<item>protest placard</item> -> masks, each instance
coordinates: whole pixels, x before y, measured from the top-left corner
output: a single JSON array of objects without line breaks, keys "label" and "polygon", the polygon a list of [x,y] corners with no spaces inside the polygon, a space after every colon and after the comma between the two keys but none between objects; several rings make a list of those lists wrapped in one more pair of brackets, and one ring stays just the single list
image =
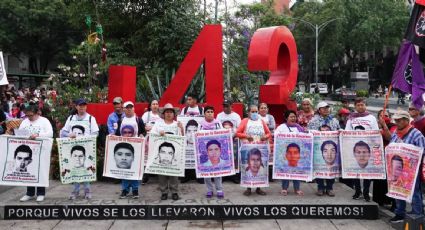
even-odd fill
[{"label": "protest placard", "polygon": [[313,178],[331,179],[336,178],[341,176],[341,160],[339,146],[339,131],[310,131],[313,135]]},{"label": "protest placard", "polygon": [[269,147],[267,142],[263,143],[257,143],[253,144],[247,143],[241,143],[240,150],[240,165],[241,181],[240,183],[241,187],[269,187],[268,175]]},{"label": "protest placard", "polygon": [[185,155],[186,153],[185,160],[185,168],[188,169],[195,169],[195,133],[198,131],[200,122],[204,120],[204,116],[177,116],[177,121],[181,122],[184,128],[185,144]]}]

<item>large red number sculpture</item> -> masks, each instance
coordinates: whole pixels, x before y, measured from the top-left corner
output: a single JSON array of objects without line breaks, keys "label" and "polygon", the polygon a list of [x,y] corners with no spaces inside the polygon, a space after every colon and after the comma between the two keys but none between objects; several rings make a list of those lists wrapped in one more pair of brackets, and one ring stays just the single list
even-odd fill
[{"label": "large red number sculpture", "polygon": [[[295,86],[298,69],[296,47],[294,39],[290,31],[285,27],[271,27],[269,28],[259,29],[254,35],[252,39],[248,57],[248,67],[250,71],[267,70],[271,71],[270,80],[260,88],[260,101],[269,104],[270,111],[280,122],[284,109],[294,107],[290,104],[289,96]],[[206,25],[202,30],[192,46],[160,100],[160,105],[167,103],[171,103],[175,106],[181,106],[180,102],[200,66],[204,64],[205,73],[206,95],[206,104],[215,106],[217,112],[222,110],[223,94],[223,85],[222,32],[221,25]],[[130,100],[134,102],[136,93],[136,68],[131,66],[111,66],[109,70],[109,84],[108,101],[112,101],[114,97],[118,96],[122,97],[124,101]],[[100,124],[105,124],[107,120],[107,116],[113,111],[113,106],[110,104],[89,104],[88,108],[88,112],[95,116]],[[135,103],[135,109],[137,114],[141,115],[149,103],[143,102],[141,103]],[[234,106],[234,110],[242,116],[243,105],[237,102]]]},{"label": "large red number sculpture", "polygon": [[287,27],[280,26],[278,27],[271,27],[258,29],[254,34],[251,41],[248,56],[248,70],[253,71],[270,71],[270,77],[265,85],[260,86],[259,98],[260,102],[268,103],[270,113],[274,115],[277,123],[283,122],[283,112],[287,109],[296,109],[296,104],[290,100],[290,95],[294,89],[297,81],[298,67],[297,51],[294,37]]}]

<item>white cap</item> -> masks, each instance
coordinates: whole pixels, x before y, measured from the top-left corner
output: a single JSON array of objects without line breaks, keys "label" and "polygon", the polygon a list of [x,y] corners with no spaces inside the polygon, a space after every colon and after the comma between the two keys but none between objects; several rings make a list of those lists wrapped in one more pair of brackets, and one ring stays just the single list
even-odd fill
[{"label": "white cap", "polygon": [[129,101],[126,101],[123,105],[124,108],[130,105],[134,107],[134,106],[133,102]]},{"label": "white cap", "polygon": [[329,104],[325,102],[321,102],[317,104],[316,108],[319,109],[325,107],[329,107]]},{"label": "white cap", "polygon": [[395,114],[393,115],[393,119],[395,120],[403,118],[410,119],[410,116],[408,112],[406,111],[401,110],[397,110]]}]

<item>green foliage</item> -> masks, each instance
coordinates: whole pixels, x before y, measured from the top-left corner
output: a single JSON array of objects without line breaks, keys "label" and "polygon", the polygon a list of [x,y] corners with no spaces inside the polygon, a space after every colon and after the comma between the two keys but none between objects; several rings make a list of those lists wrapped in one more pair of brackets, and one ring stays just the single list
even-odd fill
[{"label": "green foliage", "polygon": [[368,90],[357,90],[356,92],[356,96],[359,97],[366,97],[366,99],[369,95],[369,94]]}]

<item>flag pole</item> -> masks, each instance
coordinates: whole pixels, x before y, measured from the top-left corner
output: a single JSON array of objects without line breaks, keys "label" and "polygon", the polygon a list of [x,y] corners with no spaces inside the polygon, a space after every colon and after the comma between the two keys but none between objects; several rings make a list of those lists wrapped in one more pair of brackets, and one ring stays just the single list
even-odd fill
[{"label": "flag pole", "polygon": [[391,93],[392,89],[392,84],[390,84],[388,90],[385,100],[383,108],[384,113],[385,112],[388,104],[389,97]]}]

